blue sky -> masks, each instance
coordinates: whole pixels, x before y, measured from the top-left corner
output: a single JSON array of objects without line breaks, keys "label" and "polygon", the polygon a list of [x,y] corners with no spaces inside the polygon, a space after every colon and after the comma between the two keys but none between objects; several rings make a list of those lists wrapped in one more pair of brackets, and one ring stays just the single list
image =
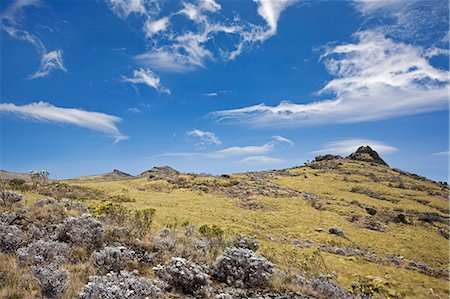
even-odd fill
[{"label": "blue sky", "polygon": [[1,2],[1,95],[0,99],[1,141],[1,168],[19,172],[45,168],[56,179],[111,171],[114,167],[135,175],[156,165],[170,165],[179,170],[214,174],[291,167],[323,153],[347,155],[361,145],[372,145],[391,166],[423,175],[435,180],[448,180],[449,140],[449,66],[448,1],[362,1],[316,1],[268,0],[246,1],[193,0],[179,1],[139,0],[72,1],[17,0]]}]

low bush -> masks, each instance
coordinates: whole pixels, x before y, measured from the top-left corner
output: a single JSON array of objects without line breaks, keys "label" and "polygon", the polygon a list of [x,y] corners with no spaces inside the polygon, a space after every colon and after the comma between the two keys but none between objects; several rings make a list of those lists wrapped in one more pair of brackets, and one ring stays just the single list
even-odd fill
[{"label": "low bush", "polygon": [[84,214],[79,217],[70,217],[65,219],[64,223],[58,225],[56,232],[56,236],[58,240],[75,244],[79,246],[86,247],[90,249],[98,248],[102,245],[104,236],[104,231],[103,224],[88,214]]},{"label": "low bush", "polygon": [[40,265],[50,263],[54,263],[58,265],[66,262],[70,254],[71,250],[67,244],[56,241],[51,241],[39,240],[28,244],[28,246],[19,248],[16,252],[17,256],[21,261],[25,261],[33,265]]},{"label": "low bush", "polygon": [[4,252],[5,253],[9,253],[13,252],[21,245],[23,232],[22,231],[18,226],[14,225],[10,225],[3,223],[0,222],[0,251]]},{"label": "low bush", "polygon": [[51,264],[47,266],[34,266],[31,268],[42,290],[42,295],[47,298],[54,299],[60,298],[64,292],[68,287],[68,272],[65,270],[59,269],[56,264]]},{"label": "low bush", "polygon": [[205,272],[204,268],[197,264],[184,258],[178,257],[174,257],[168,265],[159,265],[153,269],[157,276],[161,279],[165,281],[175,289],[186,294],[199,295],[204,295],[210,282],[209,277]]},{"label": "low bush", "polygon": [[264,257],[259,254],[248,249],[238,248],[226,248],[224,253],[216,261],[213,267],[213,272],[215,277],[231,286],[242,288],[260,287],[266,285],[273,272],[273,264]]},{"label": "low bush", "polygon": [[111,272],[104,276],[91,276],[88,283],[83,288],[77,297],[80,299],[116,298],[138,299],[147,298],[157,299],[160,298],[165,298],[158,287],[148,279],[143,277],[138,276],[137,272],[132,272],[122,271],[119,273]]},{"label": "low bush", "polygon": [[91,256],[92,264],[103,272],[106,273],[111,271],[118,272],[125,269],[128,264],[133,260],[134,252],[130,250],[123,246],[119,246],[115,247],[113,246],[109,246],[99,251],[95,251]]}]

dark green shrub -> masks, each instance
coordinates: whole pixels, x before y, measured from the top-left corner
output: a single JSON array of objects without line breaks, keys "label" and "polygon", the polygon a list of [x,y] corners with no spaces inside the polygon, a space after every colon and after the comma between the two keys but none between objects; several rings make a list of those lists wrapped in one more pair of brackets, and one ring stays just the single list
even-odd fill
[{"label": "dark green shrub", "polygon": [[220,239],[223,237],[224,231],[219,226],[215,225],[213,225],[209,226],[205,224],[199,227],[199,233],[203,236],[209,239],[211,239],[215,238]]},{"label": "dark green shrub", "polygon": [[367,212],[369,214],[373,216],[377,214],[377,210],[374,208],[370,207],[366,207],[365,209]]}]

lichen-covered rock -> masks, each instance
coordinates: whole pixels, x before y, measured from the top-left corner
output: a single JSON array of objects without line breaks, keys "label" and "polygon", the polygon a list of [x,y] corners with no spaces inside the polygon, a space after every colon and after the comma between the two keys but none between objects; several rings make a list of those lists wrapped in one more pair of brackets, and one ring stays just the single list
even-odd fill
[{"label": "lichen-covered rock", "polygon": [[65,270],[59,269],[56,264],[52,264],[45,266],[34,266],[31,268],[35,277],[36,277],[40,286],[42,290],[42,295],[47,298],[54,299],[60,298],[68,286],[68,272]]},{"label": "lichen-covered rock", "polygon": [[70,254],[70,249],[68,245],[64,243],[56,241],[51,241],[39,240],[29,244],[25,247],[19,248],[16,252],[17,256],[20,260],[29,262],[33,265],[40,265],[48,263],[53,263],[57,265],[61,264],[66,262]]},{"label": "lichen-covered rock", "polygon": [[122,271],[119,273],[111,272],[104,276],[91,276],[88,283],[83,288],[77,297],[80,299],[96,299],[100,298],[115,299],[123,298],[132,299],[140,299],[145,298],[154,299],[165,298],[160,289],[153,282],[146,278],[138,276],[137,272],[132,272]]},{"label": "lichen-covered rock", "polygon": [[264,257],[259,254],[248,249],[240,248],[226,248],[224,254],[217,259],[213,267],[214,276],[220,280],[232,286],[239,287],[257,287],[265,285],[273,272],[273,264]]},{"label": "lichen-covered rock", "polygon": [[239,235],[234,238],[233,242],[234,246],[238,248],[240,248],[249,249],[253,251],[257,251],[259,247],[259,241],[253,236],[249,236],[242,234]]},{"label": "lichen-covered rock", "polygon": [[75,244],[79,246],[90,248],[98,248],[102,245],[103,241],[104,231],[103,224],[88,214],[84,214],[79,217],[70,217],[65,219],[64,223],[58,225],[56,232],[56,236],[58,240]]},{"label": "lichen-covered rock", "polygon": [[94,252],[91,256],[92,264],[103,272],[109,272],[111,271],[118,272],[123,269],[133,260],[134,252],[130,250],[123,246],[119,246],[115,247],[113,246],[109,246],[99,251]]},{"label": "lichen-covered rock", "polygon": [[19,227],[15,225],[11,225],[3,223],[0,222],[0,251],[4,252],[5,253],[10,253],[15,251],[20,245],[22,241],[22,236],[23,232],[22,231]]},{"label": "lichen-covered rock", "polygon": [[203,271],[205,271],[203,267],[193,262],[181,257],[172,258],[172,261],[167,265],[159,265],[153,269],[157,276],[161,279],[165,281],[174,288],[186,294],[201,295],[205,294],[210,283],[208,275]]}]

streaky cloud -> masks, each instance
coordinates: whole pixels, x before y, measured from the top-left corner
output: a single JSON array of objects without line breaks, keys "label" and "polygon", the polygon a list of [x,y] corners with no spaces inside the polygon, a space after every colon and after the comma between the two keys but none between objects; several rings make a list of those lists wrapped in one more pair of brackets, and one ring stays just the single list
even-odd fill
[{"label": "streaky cloud", "polygon": [[12,114],[26,120],[31,120],[45,122],[64,123],[86,128],[105,134],[114,138],[116,142],[128,139],[128,137],[122,134],[116,126],[122,119],[116,116],[98,112],[94,112],[73,108],[67,108],[57,107],[49,103],[40,101],[24,105],[16,105],[12,103],[4,103],[0,104],[0,114]]},{"label": "streaky cloud", "polygon": [[164,93],[171,94],[171,90],[161,85],[160,79],[151,69],[145,68],[141,68],[133,71],[133,77],[129,78],[129,77],[122,76],[123,83],[124,82],[128,82],[134,84],[142,84],[155,89],[159,91]]},{"label": "streaky cloud", "polygon": [[335,154],[346,155],[350,154],[355,151],[361,146],[369,146],[373,149],[379,153],[387,154],[397,152],[398,148],[380,141],[368,139],[350,138],[352,139],[343,139],[332,141],[324,145],[322,149],[313,152],[319,154]]},{"label": "streaky cloud", "polygon": [[322,58],[329,73],[335,77],[316,93],[320,96],[332,95],[330,99],[319,100],[306,104],[298,104],[283,100],[278,106],[268,106],[263,103],[257,105],[236,109],[212,112],[210,116],[220,121],[229,121],[245,123],[250,125],[263,127],[272,126],[299,126],[325,124],[350,123],[379,120],[440,110],[448,109],[448,96],[449,72],[435,67],[430,62],[428,49],[396,41],[387,37],[382,33],[376,30],[355,33],[356,43],[350,43],[327,48]]}]

